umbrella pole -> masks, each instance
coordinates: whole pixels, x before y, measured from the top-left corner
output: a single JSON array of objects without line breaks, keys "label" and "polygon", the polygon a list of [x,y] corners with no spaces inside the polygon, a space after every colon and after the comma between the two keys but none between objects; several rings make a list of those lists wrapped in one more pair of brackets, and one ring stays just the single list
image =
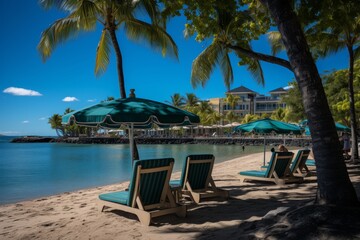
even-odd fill
[{"label": "umbrella pole", "polygon": [[266,147],[266,135],[264,135],[264,153],[263,162],[263,166],[265,166],[265,161]]},{"label": "umbrella pole", "polygon": [[132,162],[133,164],[134,154],[134,134],[133,136],[134,127],[133,123],[131,123],[129,131],[129,138],[130,150]]}]

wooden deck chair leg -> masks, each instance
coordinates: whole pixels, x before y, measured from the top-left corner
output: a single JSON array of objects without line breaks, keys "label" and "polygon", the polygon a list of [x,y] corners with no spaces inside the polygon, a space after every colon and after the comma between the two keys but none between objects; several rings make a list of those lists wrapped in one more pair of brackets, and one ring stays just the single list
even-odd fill
[{"label": "wooden deck chair leg", "polygon": [[197,205],[200,201],[200,194],[194,192],[191,187],[189,183],[190,182],[186,182],[185,186],[186,184],[186,187],[187,191],[186,191],[193,202],[197,203]]},{"label": "wooden deck chair leg", "polygon": [[145,211],[144,212],[138,213],[136,214],[140,222],[144,225],[149,226],[151,222],[151,214]]},{"label": "wooden deck chair leg", "polygon": [[240,180],[240,184],[241,184],[245,182],[245,177],[240,177],[239,180]]},{"label": "wooden deck chair leg", "polygon": [[209,183],[213,192],[216,193],[220,196],[226,198],[224,199],[228,199],[229,197],[229,192],[220,188],[217,188],[214,181],[212,177],[211,176]]}]

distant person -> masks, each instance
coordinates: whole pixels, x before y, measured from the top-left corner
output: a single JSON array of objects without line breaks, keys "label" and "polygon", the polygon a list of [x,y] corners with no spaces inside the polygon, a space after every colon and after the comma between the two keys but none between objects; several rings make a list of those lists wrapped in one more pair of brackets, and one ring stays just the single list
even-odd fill
[{"label": "distant person", "polygon": [[280,146],[279,144],[278,151],[281,152],[288,152],[288,150],[285,146],[281,144]]},{"label": "distant person", "polygon": [[351,156],[349,154],[351,146],[350,145],[350,138],[348,134],[349,133],[343,132],[341,139],[342,139],[343,143],[343,153],[345,154],[345,158],[347,159]]},{"label": "distant person", "polygon": [[242,150],[245,151],[245,147],[246,146],[242,145]]}]

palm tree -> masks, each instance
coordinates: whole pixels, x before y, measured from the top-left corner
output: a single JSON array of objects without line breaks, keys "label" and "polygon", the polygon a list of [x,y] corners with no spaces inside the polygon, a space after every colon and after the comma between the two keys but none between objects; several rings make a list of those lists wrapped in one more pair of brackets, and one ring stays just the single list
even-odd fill
[{"label": "palm tree", "polygon": [[286,109],[282,108],[280,108],[276,109],[271,115],[271,118],[275,120],[284,121],[285,121],[286,116],[287,112]]},{"label": "palm tree", "polygon": [[233,72],[229,54],[233,50],[238,56],[247,66],[248,70],[252,73],[257,82],[264,84],[264,78],[261,66],[258,60],[251,58],[249,58],[245,52],[252,52],[250,42],[243,41],[236,38],[240,35],[237,32],[238,27],[237,25],[240,18],[244,22],[251,21],[251,16],[243,12],[241,18],[230,15],[232,14],[221,7],[215,6],[215,12],[217,19],[217,26],[215,26],[217,33],[213,39],[212,43],[205,49],[194,59],[192,64],[191,81],[193,88],[200,84],[200,85],[204,86],[209,79],[211,74],[216,66],[217,64],[219,66],[222,73],[225,86],[229,89],[233,81]]},{"label": "palm tree", "polygon": [[172,95],[171,98],[171,102],[167,101],[166,102],[172,105],[172,106],[180,108],[181,107],[184,105],[184,97],[183,97],[178,93],[176,93]]},{"label": "palm tree", "polygon": [[70,108],[66,108],[64,112],[64,116],[65,115],[74,111],[75,110],[73,110]]},{"label": "palm tree", "polygon": [[334,123],[322,84],[321,79],[311,54],[301,26],[288,0],[280,0],[276,1],[266,0],[260,0],[268,9],[282,37],[290,63],[294,72],[302,96],[304,108],[306,113],[311,134],[313,141],[313,150],[316,161],[317,172],[318,176],[317,180],[319,189],[318,194],[318,202],[322,204],[333,204],[341,206],[354,206],[358,204],[356,193],[348,175],[345,164],[342,158],[342,150],[339,141]]},{"label": "palm tree", "polygon": [[234,110],[237,103],[240,99],[240,97],[236,95],[230,94],[226,94],[226,97],[224,101],[230,106],[232,110]]},{"label": "palm tree", "polygon": [[185,102],[185,108],[189,110],[190,111],[191,111],[195,108],[194,107],[198,106],[199,99],[198,98],[195,94],[191,93],[186,93]]},{"label": "palm tree", "polygon": [[215,111],[212,112],[207,115],[207,123],[212,124],[218,124],[220,121],[222,117],[223,116],[219,115],[221,114]]},{"label": "palm tree", "polygon": [[225,116],[226,120],[230,123],[232,123],[238,121],[239,117],[240,116],[238,116],[232,111],[228,111]]},{"label": "palm tree", "polygon": [[260,116],[258,115],[250,114],[246,114],[242,120],[241,123],[243,124],[247,123],[260,119]]},{"label": "palm tree", "polygon": [[48,119],[48,123],[50,124],[52,129],[55,129],[58,136],[64,136],[64,129],[61,123],[62,119],[62,116],[58,114],[55,114]]},{"label": "palm tree", "polygon": [[[360,58],[360,18],[359,14],[360,10],[360,3],[356,0],[335,0],[339,7],[334,7],[334,0],[323,0],[320,5],[316,5],[311,9],[308,5],[298,8],[299,13],[305,15],[302,20],[311,26],[306,29],[305,33],[312,47],[312,51],[315,57],[325,57],[340,50],[347,49],[349,56],[349,58],[348,92],[350,104],[350,116],[352,139],[352,158],[355,162],[359,160],[357,133],[357,126],[355,105],[354,92],[354,68],[355,60]],[[268,36],[272,45],[272,52],[275,54],[284,49],[279,32],[273,32]],[[311,11],[315,12],[313,9],[317,9],[316,14],[313,18],[309,18],[309,12]]]},{"label": "palm tree", "polygon": [[[62,43],[82,31],[91,31],[96,28],[97,23],[101,24],[103,28],[97,48],[96,52],[95,73],[98,76],[105,72],[109,63],[111,46],[114,48],[117,62],[117,68],[120,93],[121,98],[126,98],[123,64],[123,59],[116,33],[117,30],[121,28],[125,31],[129,39],[137,41],[145,39],[155,48],[161,50],[163,55],[167,53],[177,56],[177,48],[175,43],[171,37],[167,34],[162,25],[159,16],[159,10],[156,1],[149,1],[143,0],[135,1],[97,0],[40,0],[40,4],[47,9],[54,6],[69,13],[69,15],[56,21],[42,33],[40,41],[38,45],[38,49],[41,54],[44,61],[50,56],[56,46]],[[152,25],[136,18],[135,14],[138,9],[144,9],[147,14],[146,18],[151,19]]]}]

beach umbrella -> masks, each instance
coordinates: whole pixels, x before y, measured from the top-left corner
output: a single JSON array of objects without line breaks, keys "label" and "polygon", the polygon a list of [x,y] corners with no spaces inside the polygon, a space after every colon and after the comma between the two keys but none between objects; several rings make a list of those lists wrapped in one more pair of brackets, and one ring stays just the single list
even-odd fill
[{"label": "beach umbrella", "polygon": [[295,124],[291,124],[275,120],[269,118],[266,118],[262,119],[250,122],[249,123],[240,125],[234,128],[235,131],[242,132],[252,132],[260,134],[264,134],[264,166],[265,164],[266,141],[266,136],[265,134],[275,133],[280,134],[301,134],[301,128]]},{"label": "beach umbrella", "polygon": [[162,103],[147,99],[137,98],[133,95],[132,97],[103,102],[65,115],[62,118],[62,124],[66,125],[74,123],[81,126],[97,127],[106,128],[117,129],[123,126],[129,129],[129,135],[130,149],[134,160],[135,156],[134,136],[133,133],[135,128],[145,129],[150,128],[155,124],[162,128],[167,128],[175,126],[183,126],[197,124],[200,122],[200,118],[196,115],[187,111]]},{"label": "beach umbrella", "polygon": [[[344,125],[337,122],[335,122],[335,126],[337,131],[340,132],[349,132],[347,133],[351,132],[351,128],[348,127]],[[308,125],[308,120],[304,120],[298,125],[304,129],[305,133],[305,135],[311,135],[310,132]]]}]

